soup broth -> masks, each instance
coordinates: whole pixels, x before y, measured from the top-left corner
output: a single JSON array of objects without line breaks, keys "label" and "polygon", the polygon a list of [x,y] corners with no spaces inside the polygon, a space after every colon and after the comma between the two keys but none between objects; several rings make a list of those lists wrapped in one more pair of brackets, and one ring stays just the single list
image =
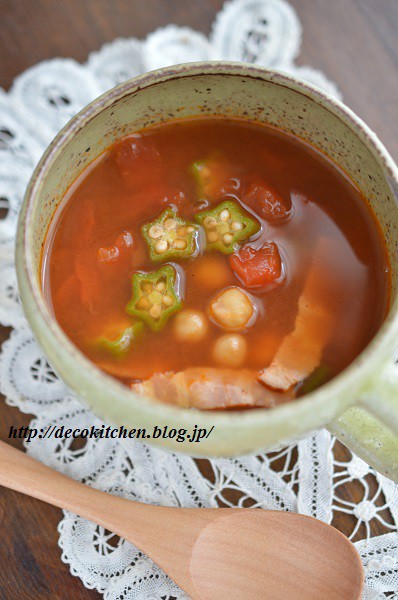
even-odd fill
[{"label": "soup broth", "polygon": [[95,364],[136,391],[170,403],[201,408],[227,408],[271,405],[295,398],[314,389],[340,372],[364,349],[382,323],[388,307],[390,282],[387,256],[376,220],[361,193],[338,167],[303,141],[264,125],[218,118],[200,118],[172,122],[120,139],[84,171],[65,196],[50,227],[43,254],[42,276],[44,295],[65,333]]}]

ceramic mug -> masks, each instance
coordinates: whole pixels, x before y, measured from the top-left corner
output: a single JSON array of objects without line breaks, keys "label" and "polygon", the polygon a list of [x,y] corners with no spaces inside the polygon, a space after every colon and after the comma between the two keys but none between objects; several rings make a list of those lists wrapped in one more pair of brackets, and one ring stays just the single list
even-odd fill
[{"label": "ceramic mug", "polygon": [[[112,424],[151,429],[155,425],[179,429],[214,428],[210,436],[198,444],[170,439],[152,440],[171,449],[204,456],[229,456],[255,452],[297,439],[312,431],[325,426],[352,450],[384,474],[398,481],[398,370],[392,359],[398,339],[398,169],[374,133],[342,103],[316,88],[283,74],[240,63],[215,62],[182,65],[147,73],[124,83],[106,93],[85,108],[64,127],[45,152],[30,181],[20,214],[17,239],[17,273],[22,304],[29,322],[51,365],[77,395],[97,416]],[[139,396],[100,370],[81,353],[64,334],[43,299],[39,272],[42,249],[48,226],[65,192],[85,167],[119,137],[162,122],[197,115],[221,115],[270,124],[304,139],[325,154],[349,175],[372,207],[379,221],[391,263],[392,289],[391,304],[387,318],[374,338],[353,363],[331,381],[303,398],[273,408],[231,412],[224,411],[208,412],[173,407]]]}]

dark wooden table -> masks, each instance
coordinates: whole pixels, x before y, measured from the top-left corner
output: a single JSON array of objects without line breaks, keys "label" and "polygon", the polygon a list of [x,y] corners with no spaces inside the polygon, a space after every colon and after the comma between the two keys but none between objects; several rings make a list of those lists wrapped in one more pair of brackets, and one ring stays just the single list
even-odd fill
[{"label": "dark wooden table", "polygon": [[[376,131],[394,157],[398,161],[398,0],[290,0],[297,10],[304,29],[302,51],[297,62],[319,68],[338,84],[348,105]],[[90,51],[115,38],[133,36],[141,38],[157,27],[173,22],[179,25],[188,25],[207,34],[216,13],[222,7],[222,0],[203,0],[199,1],[171,0],[62,0],[0,0],[0,85],[7,90],[16,75],[41,60],[62,56],[84,61]],[[61,562],[57,528],[62,512],[42,503],[0,488],[0,599],[83,600],[100,597],[97,592],[85,589],[80,580],[71,576],[68,567]],[[10,425],[27,425],[31,417],[1,403],[0,424],[0,439],[6,440]],[[352,485],[344,489],[345,500],[361,501],[362,487]],[[340,518],[334,522],[343,531],[350,531],[350,519]],[[0,327],[0,341],[8,338],[9,330]],[[375,535],[384,532],[381,526],[373,529]],[[345,449],[339,448],[340,457],[344,457]],[[14,445],[21,447],[17,440],[13,440]]]}]

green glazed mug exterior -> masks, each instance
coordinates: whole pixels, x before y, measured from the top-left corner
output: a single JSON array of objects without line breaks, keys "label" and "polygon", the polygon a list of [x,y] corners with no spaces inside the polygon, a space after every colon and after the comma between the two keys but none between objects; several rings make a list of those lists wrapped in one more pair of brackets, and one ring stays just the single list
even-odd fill
[{"label": "green glazed mug exterior", "polygon": [[[374,133],[343,104],[320,90],[281,73],[241,63],[211,62],[180,65],[148,73],[121,84],[87,106],[64,127],[45,152],[29,183],[19,218],[16,255],[18,280],[22,304],[27,318],[50,363],[83,403],[106,422],[131,428],[146,428],[148,432],[155,426],[183,429],[215,427],[210,436],[198,444],[166,438],[152,441],[174,450],[204,456],[230,456],[256,452],[289,442],[325,426],[352,450],[378,470],[393,479],[398,480],[398,370],[394,362],[394,354],[398,341],[398,169]],[[215,115],[268,124],[300,137],[326,155],[344,171],[362,192],[378,219],[388,252],[391,266],[392,292],[389,312],[378,333],[353,363],[326,385],[300,399],[274,408],[232,412],[209,412],[178,408],[141,397],[101,371],[76,348],[61,329],[43,298],[40,276],[41,254],[48,226],[65,192],[85,168],[116,139],[127,134],[174,119],[199,116]]]}]

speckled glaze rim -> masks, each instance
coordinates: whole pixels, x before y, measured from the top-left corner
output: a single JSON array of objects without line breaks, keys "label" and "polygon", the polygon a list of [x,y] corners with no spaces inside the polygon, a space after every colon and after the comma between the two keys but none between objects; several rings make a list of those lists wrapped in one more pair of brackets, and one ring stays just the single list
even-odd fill
[{"label": "speckled glaze rim", "polygon": [[[231,455],[260,449],[259,444],[236,444],[236,452],[231,441],[227,450],[223,450],[222,439],[236,435],[241,431],[246,432],[248,437],[255,431],[258,440],[262,427],[279,429],[292,420],[298,423],[305,418],[307,432],[326,424],[347,408],[359,402],[362,393],[374,386],[377,371],[382,370],[391,356],[398,333],[398,297],[394,298],[387,318],[374,338],[352,364],[322,388],[307,395],[298,402],[281,405],[271,410],[208,413],[174,407],[136,396],[117,381],[100,370],[76,348],[66,336],[50,313],[43,299],[29,244],[29,229],[35,200],[55,157],[59,155],[67,141],[101,111],[123,97],[139,90],[168,80],[200,75],[237,75],[267,81],[293,90],[313,100],[344,122],[367,147],[380,165],[388,182],[398,191],[398,170],[392,159],[377,137],[361,119],[342,103],[321,90],[282,73],[245,64],[246,63],[216,62],[190,63],[162,69],[145,74],[119,85],[92,102],[73,118],[61,131],[47,149],[35,170],[27,189],[18,225],[17,246],[17,270],[23,306],[32,327],[39,340],[43,337],[60,346],[62,353],[74,362],[76,370],[74,377],[79,380],[78,374],[84,370],[86,375],[92,377],[97,387],[105,388],[112,398],[117,398],[121,412],[128,406],[129,411],[134,410],[140,423],[161,422],[174,422],[179,427],[210,427],[214,424],[222,437],[219,445],[209,447],[203,454]],[[166,442],[161,444],[193,454],[194,448]],[[286,442],[293,434],[288,426],[285,438],[277,441]],[[79,395],[79,384],[76,380],[72,386]],[[101,410],[99,416],[113,421]],[[94,400],[89,406],[97,413]]]}]

